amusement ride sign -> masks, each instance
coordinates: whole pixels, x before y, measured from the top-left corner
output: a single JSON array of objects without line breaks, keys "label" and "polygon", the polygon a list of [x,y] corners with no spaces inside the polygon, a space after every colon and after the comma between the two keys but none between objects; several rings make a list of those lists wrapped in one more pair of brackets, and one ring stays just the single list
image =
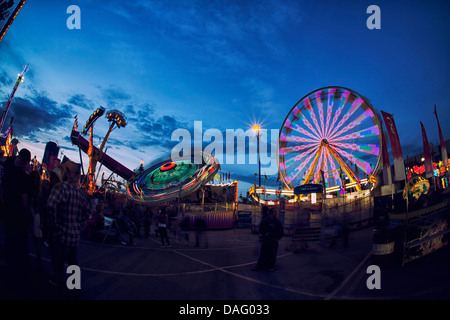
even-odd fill
[{"label": "amusement ride sign", "polygon": [[303,184],[305,185],[301,185],[294,188],[294,193],[295,195],[302,194],[319,193],[323,193],[323,186],[320,184]]}]

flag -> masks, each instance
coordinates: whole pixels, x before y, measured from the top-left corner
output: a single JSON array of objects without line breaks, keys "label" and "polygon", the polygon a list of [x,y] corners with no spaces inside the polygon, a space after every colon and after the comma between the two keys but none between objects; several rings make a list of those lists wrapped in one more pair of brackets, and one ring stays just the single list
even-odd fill
[{"label": "flag", "polygon": [[424,155],[425,161],[424,166],[425,164],[425,176],[427,179],[432,177],[433,175],[433,168],[432,163],[431,154],[427,137],[425,129],[422,123],[423,122],[420,122],[422,131],[423,145]]},{"label": "flag", "polygon": [[443,162],[445,167],[449,166],[448,165],[448,157],[445,143],[444,139],[439,122],[436,109],[436,104],[434,107],[434,113],[436,117],[439,133],[440,142],[441,154],[442,158],[442,162]]},{"label": "flag", "polygon": [[381,110],[385,125],[388,132],[391,147],[394,160],[394,181],[402,181],[406,179],[404,163],[401,146],[399,139],[398,133],[396,127],[392,114],[387,113]]},{"label": "flag", "polygon": [[384,132],[385,131],[381,130],[382,142],[382,151],[383,171],[383,179],[384,185],[391,185],[392,183],[392,178],[390,165],[388,152],[387,149],[387,144]]},{"label": "flag", "polygon": [[268,179],[266,173],[264,173],[264,178],[267,180]]}]

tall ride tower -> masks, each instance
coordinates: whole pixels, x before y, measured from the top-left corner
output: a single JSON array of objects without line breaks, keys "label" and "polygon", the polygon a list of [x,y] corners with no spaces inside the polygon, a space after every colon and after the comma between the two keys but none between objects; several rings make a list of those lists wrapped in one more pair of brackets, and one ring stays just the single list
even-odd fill
[{"label": "tall ride tower", "polygon": [[17,80],[11,94],[10,95],[8,100],[5,105],[0,121],[0,133],[2,132],[4,123],[8,112],[15,94],[20,84],[24,81],[24,77],[25,73],[29,70],[29,64],[25,66],[24,67],[22,71],[18,76]]}]

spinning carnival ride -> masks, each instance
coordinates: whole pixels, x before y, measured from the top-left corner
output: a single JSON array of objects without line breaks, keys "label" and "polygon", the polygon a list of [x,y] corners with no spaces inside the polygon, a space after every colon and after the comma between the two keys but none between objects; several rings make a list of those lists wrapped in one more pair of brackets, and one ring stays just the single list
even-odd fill
[{"label": "spinning carnival ride", "polygon": [[188,158],[173,160],[161,158],[155,161],[146,168],[139,169],[136,175],[128,181],[127,191],[129,196],[136,200],[142,200],[148,202],[161,202],[173,200],[189,194],[195,191],[208,182],[213,179],[220,168],[218,161],[213,155],[201,152]]},{"label": "spinning carnival ride", "polygon": [[354,91],[341,87],[325,87],[309,93],[294,105],[287,116],[281,128],[279,138],[278,161],[280,176],[286,187],[291,190],[300,185],[312,183],[316,184],[320,182],[324,183],[327,192],[336,191],[342,188],[355,187],[359,192],[367,184],[373,182],[381,161],[381,120],[367,99]]}]

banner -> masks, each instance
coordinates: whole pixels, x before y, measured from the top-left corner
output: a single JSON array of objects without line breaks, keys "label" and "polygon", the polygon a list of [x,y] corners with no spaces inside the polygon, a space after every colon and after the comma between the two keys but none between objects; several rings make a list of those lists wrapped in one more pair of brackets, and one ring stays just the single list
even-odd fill
[{"label": "banner", "polygon": [[436,117],[439,132],[440,144],[442,160],[445,166],[448,166],[448,156],[444,139],[439,122],[436,109],[436,104],[434,107],[434,113]]},{"label": "banner", "polygon": [[383,181],[384,185],[391,185],[392,183],[392,178],[390,164],[389,159],[389,155],[387,149],[387,145],[384,130],[380,130],[380,131],[382,138],[382,151],[383,171]]},{"label": "banner", "polygon": [[427,179],[432,177],[433,175],[433,168],[431,154],[427,137],[425,129],[422,123],[423,122],[420,122],[422,131],[423,145],[424,154],[425,162],[424,161],[425,169],[425,176]]},{"label": "banner", "polygon": [[395,168],[394,177],[394,181],[401,181],[406,180],[405,170],[403,156],[398,134],[394,120],[393,115],[385,112],[381,111],[389,137],[391,147],[394,160],[394,170]]}]

